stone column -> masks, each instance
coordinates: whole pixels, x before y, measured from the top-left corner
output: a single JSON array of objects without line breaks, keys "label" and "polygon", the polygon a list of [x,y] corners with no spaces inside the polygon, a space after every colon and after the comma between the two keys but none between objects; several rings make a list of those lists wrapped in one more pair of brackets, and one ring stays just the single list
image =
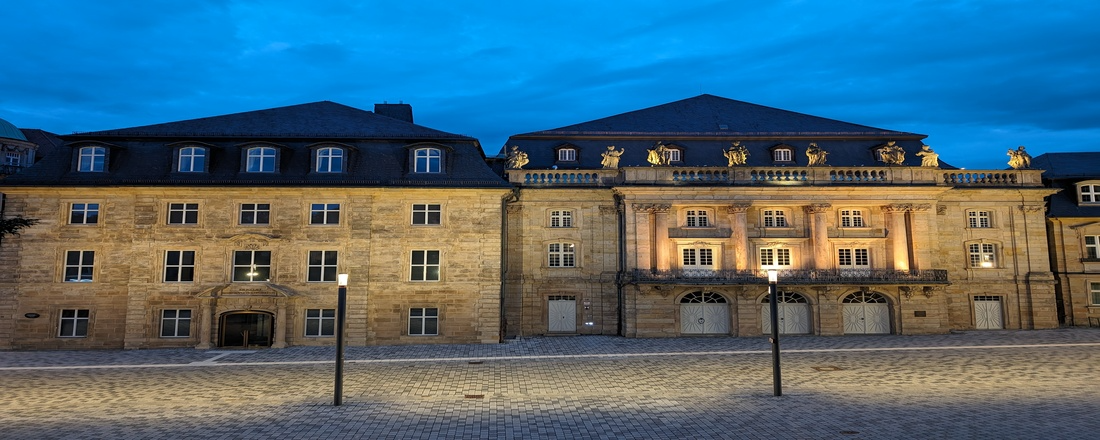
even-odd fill
[{"label": "stone column", "polygon": [[912,208],[910,205],[902,204],[885,205],[883,209],[887,214],[887,223],[888,233],[892,250],[892,269],[900,271],[906,271],[910,270],[910,265],[908,247],[908,236],[905,221],[905,213]]},{"label": "stone column", "polygon": [[276,313],[275,324],[275,333],[272,348],[287,348],[286,337],[286,331],[288,327],[286,321],[286,304],[287,298],[280,298]]},{"label": "stone column", "polygon": [[829,204],[814,204],[805,207],[805,210],[810,216],[811,233],[813,246],[814,264],[814,269],[828,269],[832,268],[832,259],[830,254],[827,224],[827,213],[832,206]]},{"label": "stone column", "polygon": [[627,217],[627,253],[633,253],[633,269],[642,270],[651,270],[655,267],[652,262],[652,226],[650,205],[636,203],[631,205],[634,214]]},{"label": "stone column", "polygon": [[[932,269],[932,250],[936,247],[929,241],[937,237],[932,230],[933,219],[931,217],[932,204],[917,204],[912,207],[910,215],[910,220],[912,223],[911,231],[915,234],[909,239],[914,242],[911,269],[917,270],[924,269]],[[919,239],[924,240],[924,244],[919,246],[914,243]]]},{"label": "stone column", "polygon": [[748,243],[747,218],[747,211],[750,206],[749,204],[735,204],[727,206],[727,212],[730,216],[730,220],[732,232],[731,237],[731,248],[734,259],[734,268],[737,270],[748,270],[749,259],[748,254],[749,250]]},{"label": "stone column", "polygon": [[670,270],[670,252],[669,231],[670,223],[669,216],[671,205],[654,205],[653,209],[655,214],[655,241],[654,245],[656,250],[656,267],[658,271],[666,271]]},{"label": "stone column", "polygon": [[200,306],[199,319],[199,341],[195,348],[200,349],[209,349],[212,347],[211,342],[211,327],[213,311],[212,311],[214,299],[212,298],[204,298]]}]

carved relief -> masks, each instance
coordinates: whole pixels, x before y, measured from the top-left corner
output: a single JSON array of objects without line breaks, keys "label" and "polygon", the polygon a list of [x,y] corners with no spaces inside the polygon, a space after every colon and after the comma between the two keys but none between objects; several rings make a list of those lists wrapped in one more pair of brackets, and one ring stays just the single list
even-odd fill
[{"label": "carved relief", "polygon": [[512,149],[507,158],[506,167],[509,169],[520,169],[530,161],[526,152],[520,151],[518,146],[513,146]]},{"label": "carved relief", "polygon": [[804,208],[807,213],[813,214],[820,213],[825,213],[831,208],[830,204],[819,203],[821,204],[815,204],[809,205]]},{"label": "carved relief", "polygon": [[742,204],[734,204],[726,206],[727,213],[731,214],[747,212],[751,205],[749,204],[746,203]]},{"label": "carved relief", "polygon": [[1021,205],[1017,208],[1026,213],[1039,212],[1044,212],[1044,205]]},{"label": "carved relief", "polygon": [[816,143],[810,143],[808,148],[805,153],[808,159],[808,166],[824,166],[826,163],[826,157],[828,152],[818,147]]}]

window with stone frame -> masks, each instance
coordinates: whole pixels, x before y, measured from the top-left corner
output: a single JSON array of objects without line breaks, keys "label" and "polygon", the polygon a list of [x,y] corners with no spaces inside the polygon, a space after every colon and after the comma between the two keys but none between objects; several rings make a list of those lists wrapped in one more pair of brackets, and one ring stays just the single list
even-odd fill
[{"label": "window with stone frame", "polygon": [[419,307],[415,308],[410,308],[409,317],[409,335],[418,335],[423,336],[438,335],[438,323],[439,315],[438,308]]},{"label": "window with stone frame", "polygon": [[1100,203],[1100,184],[1085,184],[1079,186],[1079,202],[1085,204]]},{"label": "window with stone frame", "polygon": [[441,204],[413,204],[411,209],[412,217],[412,225],[441,225]]},{"label": "window with stone frame", "polygon": [[195,271],[195,251],[191,250],[169,250],[165,252],[165,260],[163,281],[167,283],[182,282],[193,282]]},{"label": "window with stone frame", "polygon": [[235,250],[233,259],[232,278],[232,282],[269,282],[271,277],[271,251],[249,250]]},{"label": "window with stone frame", "polygon": [[576,262],[575,247],[574,243],[562,242],[560,243],[550,243],[548,246],[548,267],[575,267]]},{"label": "window with stone frame", "polygon": [[685,211],[685,227],[710,227],[711,225],[709,219],[710,215],[708,210],[704,209],[689,209]]},{"label": "window with stone frame", "polygon": [[310,225],[335,225],[340,223],[340,204],[336,203],[316,203],[311,204],[310,221]]},{"label": "window with stone frame", "polygon": [[84,250],[82,251],[67,251],[65,260],[64,277],[65,282],[93,282],[95,258],[95,251]]},{"label": "window with stone frame", "polygon": [[206,162],[207,152],[206,148],[200,147],[184,147],[179,150],[178,156],[177,171],[187,173],[200,173],[206,171]]},{"label": "window with stone frame", "polygon": [[69,224],[81,224],[85,225],[92,224],[97,224],[99,215],[100,205],[99,203],[72,203],[70,206]]},{"label": "window with stone frame", "polygon": [[270,204],[266,203],[242,203],[240,206],[239,224],[244,225],[268,225],[270,220]]},{"label": "window with stone frame", "polygon": [[338,251],[332,250],[326,251],[308,251],[307,274],[307,282],[337,282]]},{"label": "window with stone frame", "polygon": [[162,310],[160,337],[165,338],[183,338],[190,337],[190,332],[192,313],[191,309],[169,309],[167,310]]},{"label": "window with stone frame", "polygon": [[1085,259],[1100,259],[1100,235],[1090,235],[1084,237],[1085,249]]},{"label": "window with stone frame", "polygon": [[997,267],[996,249],[996,245],[991,243],[972,243],[968,245],[969,263],[969,268],[993,268]]},{"label": "window with stone frame", "polygon": [[88,336],[90,317],[90,310],[86,309],[62,309],[60,312],[58,336],[62,338],[80,338]]},{"label": "window with stone frame", "polygon": [[789,227],[786,210],[780,209],[767,209],[762,210],[763,224],[765,228],[784,228]]},{"label": "window with stone frame", "polygon": [[787,248],[760,248],[760,266],[767,268],[788,268],[792,265],[791,250]]},{"label": "window with stone frame", "polygon": [[689,277],[692,272],[706,272],[708,273],[717,269],[715,262],[715,250],[709,247],[694,246],[681,249],[681,268]]},{"label": "window with stone frame", "polygon": [[81,147],[78,151],[78,157],[77,172],[102,172],[106,171],[107,151],[106,147],[96,146],[89,146],[87,147]]},{"label": "window with stone frame", "polygon": [[866,227],[864,212],[862,209],[842,209],[838,212],[840,213],[841,225],[842,228],[861,228]]},{"label": "window with stone frame", "polygon": [[411,250],[410,269],[410,281],[440,281],[441,271],[441,262],[440,251],[436,250]]},{"label": "window with stone frame", "polygon": [[1100,306],[1100,283],[1094,282],[1090,284],[1090,291],[1091,305],[1096,306]]},{"label": "window with stone frame", "polygon": [[198,211],[199,207],[198,203],[169,203],[168,208],[167,223],[173,225],[194,224],[198,224]]},{"label": "window with stone frame", "polygon": [[838,269],[852,270],[853,269],[870,269],[869,256],[869,249],[865,248],[839,248],[837,254],[838,258],[837,263]]},{"label": "window with stone frame", "polygon": [[574,212],[571,210],[550,210],[550,227],[555,228],[572,228],[573,224]]},{"label": "window with stone frame", "polygon": [[328,337],[335,336],[336,318],[336,309],[306,309],[305,324],[305,337]]},{"label": "window with stone frame", "polygon": [[11,166],[16,167],[21,166],[22,162],[22,156],[20,152],[14,151],[6,151],[3,165]]},{"label": "window with stone frame", "polygon": [[967,222],[969,228],[992,228],[992,212],[985,210],[972,210],[967,212]]}]

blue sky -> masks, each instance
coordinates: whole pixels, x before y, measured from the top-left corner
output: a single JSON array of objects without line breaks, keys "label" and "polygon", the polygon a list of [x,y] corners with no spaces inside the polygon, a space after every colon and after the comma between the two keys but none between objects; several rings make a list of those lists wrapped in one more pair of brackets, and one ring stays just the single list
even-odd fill
[{"label": "blue sky", "polygon": [[0,117],[24,128],[40,128],[60,134],[128,127],[325,100],[370,110],[380,102],[412,104],[417,124],[479,138],[488,152],[495,155],[509,135],[560,127],[707,93],[720,96],[875,127],[926,134],[926,140],[948,163],[972,169],[1006,168],[1006,150],[1024,144],[1033,155],[1056,151],[1100,151],[1100,2],[978,1],[609,1],[501,2],[425,1],[72,1],[34,0],[5,5],[5,31],[0,46],[7,65],[0,72]]}]

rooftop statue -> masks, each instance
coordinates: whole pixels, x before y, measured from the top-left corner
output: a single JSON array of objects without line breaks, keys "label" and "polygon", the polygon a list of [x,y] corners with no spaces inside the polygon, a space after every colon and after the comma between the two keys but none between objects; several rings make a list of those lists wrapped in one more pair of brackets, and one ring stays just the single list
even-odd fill
[{"label": "rooftop statue", "polygon": [[667,166],[670,162],[670,157],[669,148],[659,141],[654,148],[648,150],[648,154],[647,161],[654,166]]},{"label": "rooftop statue", "polygon": [[905,153],[903,149],[895,144],[895,141],[889,141],[886,145],[880,149],[880,160],[890,165],[903,165],[905,158]]},{"label": "rooftop statue", "polygon": [[624,149],[615,150],[615,146],[608,146],[606,152],[602,153],[602,158],[601,165],[606,169],[617,169],[620,158],[625,151]]},{"label": "rooftop statue", "polygon": [[724,155],[728,161],[727,167],[731,167],[745,164],[749,155],[748,149],[737,141],[733,142],[729,150],[724,151]]},{"label": "rooftop statue", "polygon": [[808,166],[822,166],[826,165],[826,157],[828,152],[818,147],[816,143],[810,143],[806,153],[808,160]]},{"label": "rooftop statue", "polygon": [[1014,169],[1023,169],[1030,168],[1031,157],[1025,150],[1025,146],[1020,146],[1015,150],[1009,149],[1007,153],[1010,158],[1007,165]]},{"label": "rooftop statue", "polygon": [[921,167],[928,167],[939,168],[939,159],[938,161],[939,154],[933,151],[930,146],[926,145],[922,145],[921,149],[922,150],[914,154],[917,156],[922,158]]},{"label": "rooftop statue", "polygon": [[511,151],[507,159],[506,165],[507,169],[520,169],[529,162],[529,159],[527,153],[520,151],[518,146],[513,146]]}]

